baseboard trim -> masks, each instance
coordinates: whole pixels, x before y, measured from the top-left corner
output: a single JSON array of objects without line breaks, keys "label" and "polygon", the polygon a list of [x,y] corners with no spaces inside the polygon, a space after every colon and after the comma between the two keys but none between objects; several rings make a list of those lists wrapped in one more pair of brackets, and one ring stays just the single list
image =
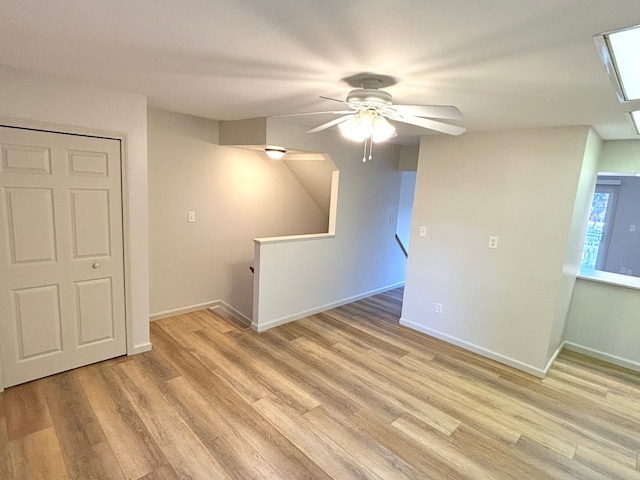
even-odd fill
[{"label": "baseboard trim", "polygon": [[635,371],[640,372],[640,363],[621,357],[571,342],[567,341],[565,344],[565,349],[572,351],[593,357],[615,365],[630,369]]},{"label": "baseboard trim", "polygon": [[152,349],[152,345],[149,341],[145,343],[133,346],[133,348],[129,351],[127,352],[127,356],[135,355],[149,351]]},{"label": "baseboard trim", "polygon": [[[547,366],[545,370],[533,366],[512,358],[487,349],[466,341],[416,323],[401,317],[399,324],[418,331],[473,352],[524,372],[535,376],[539,378],[545,378],[547,369],[551,366],[552,360]],[[559,354],[559,350],[556,355]]]},{"label": "baseboard trim", "polygon": [[563,341],[556,350],[547,363],[547,364],[544,370],[544,374],[546,377],[546,375],[553,364],[566,345],[566,341]]},{"label": "baseboard trim", "polygon": [[404,286],[404,282],[400,282],[395,284],[373,290],[354,296],[343,299],[311,309],[276,319],[259,325],[254,320],[251,324],[251,328],[257,332],[262,332],[275,327],[322,312],[375,295]]},{"label": "baseboard trim", "polygon": [[222,300],[213,301],[197,304],[176,309],[168,310],[160,312],[150,315],[149,320],[151,321],[155,321],[174,316],[189,313],[200,310],[204,310],[216,306]]},{"label": "baseboard trim", "polygon": [[232,323],[237,323],[247,328],[251,327],[252,320],[228,304],[221,300],[215,301],[213,306],[207,308],[215,313],[219,314],[223,317],[228,316],[232,317]]}]

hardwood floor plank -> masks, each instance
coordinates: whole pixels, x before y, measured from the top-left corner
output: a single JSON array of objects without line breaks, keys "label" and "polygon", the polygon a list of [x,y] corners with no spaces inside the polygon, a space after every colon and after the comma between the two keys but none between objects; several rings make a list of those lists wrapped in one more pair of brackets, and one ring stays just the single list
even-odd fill
[{"label": "hardwood floor plank", "polygon": [[230,323],[230,320],[223,318],[220,314],[207,310],[200,310],[202,311],[191,312],[189,316],[197,318],[204,322],[204,326],[207,328],[212,328],[221,333],[226,333],[233,332],[239,329]]},{"label": "hardwood floor plank", "polygon": [[174,406],[182,418],[231,477],[240,480],[251,478],[281,479],[274,469],[247,443],[243,440],[225,419],[216,411],[215,406],[206,401],[191,385],[184,377],[178,377],[166,383],[164,393]]},{"label": "hardwood floor plank", "polygon": [[420,470],[424,479],[464,479],[473,480],[473,477],[455,466],[448,463],[438,455],[430,449],[425,449],[391,425],[379,421],[376,412],[364,409],[349,417],[350,422],[367,435],[407,463]]},{"label": "hardwood floor plank", "polygon": [[348,419],[323,407],[319,406],[303,415],[302,417],[334,441],[336,444],[340,445],[362,464],[366,465],[376,474],[384,479],[418,479],[422,477],[421,472],[360,431],[351,424]]},{"label": "hardwood floor plank", "polygon": [[272,423],[282,434],[288,438],[308,457],[319,466],[333,478],[344,479],[370,479],[383,480],[365,465],[361,463],[311,424],[307,422],[295,411],[273,397],[267,397],[254,403],[253,407]]},{"label": "hardwood floor plank", "polygon": [[13,469],[9,446],[6,418],[4,416],[0,416],[0,479],[8,479],[13,477]]},{"label": "hardwood floor plank", "polygon": [[581,463],[589,466],[593,469],[604,474],[608,479],[617,480],[640,480],[640,472],[632,466],[623,465],[617,462],[598,451],[598,450],[579,445],[574,459]]},{"label": "hardwood floor plank", "polygon": [[20,385],[8,389],[0,395],[4,397],[3,401],[7,425],[7,434],[10,441],[46,428],[52,426],[52,422],[49,410],[44,396],[42,392],[42,382],[31,382]]},{"label": "hardwood floor plank", "polygon": [[73,370],[43,379],[43,390],[59,442],[61,446],[69,474],[73,478],[90,478],[121,479],[125,478],[111,450],[103,430],[86,396],[78,379],[78,370]]},{"label": "hardwood floor plank", "polygon": [[136,364],[128,363],[115,368],[118,374],[123,389],[157,444],[169,461],[179,477],[194,478],[215,478],[226,479],[231,478],[220,464],[209,452],[198,437],[188,426],[167,400],[159,389],[145,376],[143,370]]},{"label": "hardwood floor plank", "polygon": [[51,426],[28,434],[20,436],[10,442],[10,449],[13,471],[13,476],[8,478],[30,480],[60,480],[72,478],[67,470],[61,448],[54,428]]},{"label": "hardwood floor plank", "polygon": [[413,395],[406,394],[404,390],[396,388],[388,383],[388,377],[365,367],[361,364],[357,365],[358,369],[352,367],[357,366],[344,361],[348,358],[305,339],[299,339],[295,341],[296,347],[319,359],[333,371],[335,376],[340,369],[344,369],[345,375],[349,372],[358,371],[358,375],[351,375],[345,378],[351,385],[352,389],[357,389],[362,392],[361,397],[363,401],[367,401],[367,406],[376,408],[376,404],[391,405],[400,411],[408,409],[435,428],[446,434],[453,432],[460,423],[460,421],[420,398]]},{"label": "hardwood floor plank", "polygon": [[184,331],[177,326],[165,324],[161,328],[183,345],[187,345],[190,351],[213,371],[234,390],[249,404],[273,393],[261,378],[252,375],[244,369],[237,358],[229,358],[217,348],[211,348],[211,344],[202,339],[196,332]]},{"label": "hardwood floor plank", "polygon": [[156,479],[324,479],[334,478],[431,479],[635,479],[640,475],[640,374],[571,352],[561,352],[545,381],[397,324],[403,289],[394,290],[260,333],[234,326],[210,312],[194,312],[150,323],[153,350],[139,355],[118,358],[9,389],[0,394],[0,478]]},{"label": "hardwood floor plank", "polygon": [[[363,407],[357,397],[349,391],[342,391],[330,381],[326,381],[326,376],[317,371],[312,370],[314,366],[306,363],[304,358],[300,358],[298,353],[287,345],[287,342],[272,336],[259,335],[259,337],[248,332],[247,334],[239,338],[238,342],[250,351],[259,356],[262,362],[285,375],[288,380],[292,382],[322,404],[342,412],[348,412],[352,413]],[[307,374],[313,371],[312,375]]]},{"label": "hardwood floor plank", "polygon": [[166,464],[167,460],[158,447],[117,382],[107,367],[101,364],[96,364],[84,369],[78,370],[78,379],[113,451],[115,457],[126,478],[131,479],[140,478]]},{"label": "hardwood floor plank", "polygon": [[181,480],[177,475],[171,466],[166,465],[140,478],[139,480]]},{"label": "hardwood floor plank", "polygon": [[[257,355],[246,355],[246,351],[237,345],[237,338],[230,342],[228,336],[206,328],[198,332],[198,336],[204,340],[209,346],[213,344],[217,350],[232,362],[250,374],[252,378],[259,378],[263,387],[270,392],[286,395],[297,403],[297,409],[303,413],[321,404],[318,400],[299,387],[286,376],[263,362]],[[208,348],[201,352],[205,357],[212,348]],[[254,335],[251,331],[247,335]]]},{"label": "hardwood floor plank", "polygon": [[558,479],[607,480],[607,477],[602,473],[596,471],[587,466],[556,452],[533,440],[523,435],[519,440],[515,447],[516,451],[520,453],[524,463],[535,466],[543,472],[543,478]]},{"label": "hardwood floor plank", "polygon": [[171,352],[171,356],[192,385],[205,400],[215,407],[217,411],[252,448],[259,454],[284,478],[300,478],[329,479],[328,475],[299,451],[296,447],[273,426],[224,383],[211,374],[210,370],[196,358],[178,344],[174,339],[161,329],[155,329],[154,334],[155,341],[165,350]]}]

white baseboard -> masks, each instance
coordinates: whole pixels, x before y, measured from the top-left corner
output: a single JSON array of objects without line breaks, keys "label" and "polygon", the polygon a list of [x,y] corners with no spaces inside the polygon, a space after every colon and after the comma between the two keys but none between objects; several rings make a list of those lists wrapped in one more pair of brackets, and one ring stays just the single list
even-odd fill
[{"label": "white baseboard", "polygon": [[160,312],[150,315],[149,320],[151,321],[155,321],[174,316],[189,313],[200,310],[211,308],[217,305],[222,300],[213,301],[197,304],[176,309],[168,310]]},{"label": "white baseboard", "polygon": [[421,332],[470,351],[530,374],[540,378],[544,378],[548,369],[551,365],[553,359],[559,354],[560,350],[558,350],[544,370],[522,362],[463,340],[424,326],[403,318],[398,322],[402,325]]},{"label": "white baseboard", "polygon": [[587,355],[609,363],[640,372],[640,363],[621,357],[577,344],[567,341],[564,346],[568,350]]},{"label": "white baseboard", "polygon": [[146,352],[151,350],[153,345],[149,342],[147,342],[142,344],[134,345],[132,349],[127,352],[128,357],[129,356],[134,355]]},{"label": "white baseboard", "polygon": [[322,312],[375,295],[404,286],[404,282],[400,282],[395,284],[377,289],[344,299],[300,312],[259,324],[254,321],[251,324],[251,328],[259,333],[275,327],[281,325]]},{"label": "white baseboard", "polygon": [[251,325],[252,321],[251,319],[234,308],[221,300],[215,301],[213,306],[207,308],[214,312],[218,311],[236,318],[236,320],[242,323],[248,327]]},{"label": "white baseboard", "polygon": [[565,347],[567,341],[563,341],[556,350],[547,363],[547,364],[544,370],[544,374],[546,377],[546,375],[558,356]]}]

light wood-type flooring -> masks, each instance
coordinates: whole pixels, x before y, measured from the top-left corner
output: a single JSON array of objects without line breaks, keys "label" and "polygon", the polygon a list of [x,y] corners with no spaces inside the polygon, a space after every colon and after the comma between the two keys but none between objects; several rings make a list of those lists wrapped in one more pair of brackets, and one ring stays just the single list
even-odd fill
[{"label": "light wood-type flooring", "polygon": [[402,291],[396,290],[258,334],[249,330],[240,330],[205,310],[152,323],[153,350],[137,356],[116,359],[7,389],[0,397],[0,478],[5,479],[244,479],[488,479],[640,479],[640,375],[568,352],[562,354],[543,381],[398,325]]}]

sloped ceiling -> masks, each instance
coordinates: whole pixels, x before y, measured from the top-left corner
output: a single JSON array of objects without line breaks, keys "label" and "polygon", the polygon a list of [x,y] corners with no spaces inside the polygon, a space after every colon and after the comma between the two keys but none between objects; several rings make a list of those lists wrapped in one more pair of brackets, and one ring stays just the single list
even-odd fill
[{"label": "sloped ceiling", "polygon": [[[639,0],[447,0],[217,0],[213,1],[193,0],[2,0],[0,20],[0,61],[1,65],[147,94],[151,106],[221,120],[234,120],[288,113],[334,109],[338,104],[317,98],[320,94],[343,99],[350,87],[340,79],[365,71],[393,76],[399,82],[388,89],[397,103],[457,105],[465,115],[464,125],[471,131],[582,124],[593,125],[604,139],[636,138],[629,116],[619,104],[599,59],[592,38],[595,34],[640,23]],[[404,135],[415,135],[419,130],[407,129]],[[321,123],[323,118],[298,120]]]}]

